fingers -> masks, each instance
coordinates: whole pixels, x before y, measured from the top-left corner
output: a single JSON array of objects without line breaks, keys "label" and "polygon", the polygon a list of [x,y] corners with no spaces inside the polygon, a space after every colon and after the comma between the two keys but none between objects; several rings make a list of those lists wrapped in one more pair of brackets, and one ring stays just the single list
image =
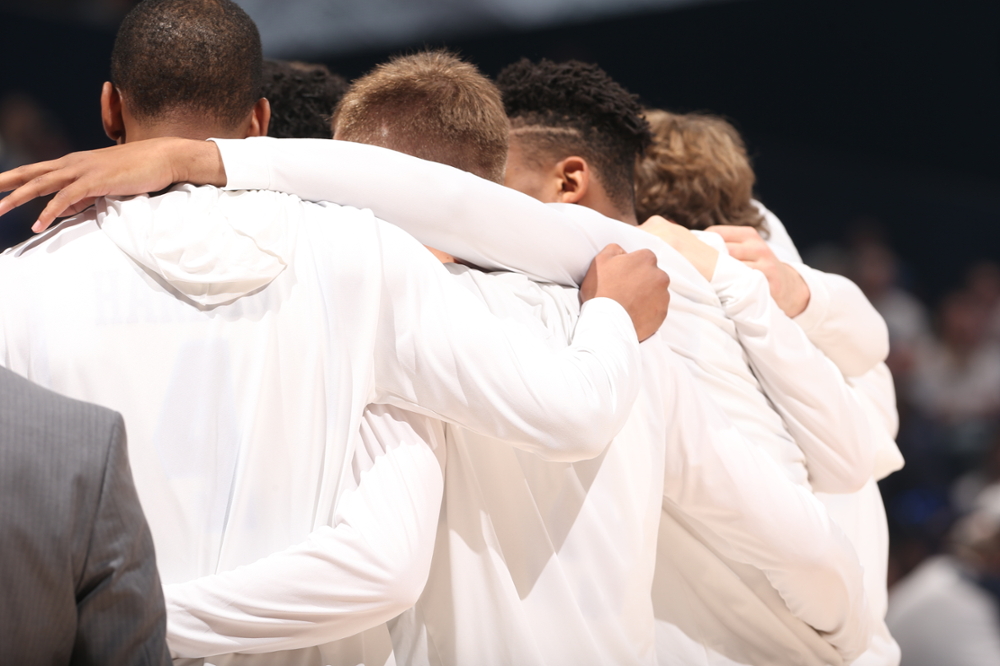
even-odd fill
[{"label": "fingers", "polygon": [[643,264],[655,266],[657,263],[657,259],[655,253],[648,249],[643,248],[630,253],[630,256],[635,257],[635,261],[641,265]]},{"label": "fingers", "polygon": [[0,192],[10,191],[20,187],[32,180],[55,169],[55,161],[48,161],[22,166],[0,174]]},{"label": "fingers", "polygon": [[[77,205],[87,198],[87,187],[79,181],[75,181],[59,191],[46,206],[32,227],[32,232],[39,233],[48,228],[56,218],[75,213],[85,207]],[[92,201],[93,197],[88,197]]]},{"label": "fingers", "polygon": [[60,180],[50,174],[45,174],[27,182],[16,189],[0,202],[0,216],[36,198],[48,195],[58,190],[60,186]]},{"label": "fingers", "polygon": [[716,225],[707,228],[706,230],[720,235],[728,242],[744,242],[753,239],[761,239],[760,234],[755,228],[747,226]]},{"label": "fingers", "polygon": [[726,244],[727,249],[732,257],[742,262],[774,261],[775,259],[772,251],[765,241],[757,234],[739,242],[727,241]]},{"label": "fingers", "polygon": [[601,258],[618,256],[619,255],[626,254],[623,248],[617,244],[609,244],[602,249],[595,258],[599,257]]}]

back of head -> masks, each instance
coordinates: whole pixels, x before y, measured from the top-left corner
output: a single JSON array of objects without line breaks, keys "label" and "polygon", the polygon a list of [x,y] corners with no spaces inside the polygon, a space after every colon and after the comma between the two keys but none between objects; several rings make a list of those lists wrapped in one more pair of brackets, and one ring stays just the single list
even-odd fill
[{"label": "back of head", "polygon": [[654,142],[636,164],[636,204],[640,219],[661,215],[689,229],[703,229],[715,225],[751,226],[767,233],[764,218],[752,202],[755,178],[742,138],[733,126],[721,118],[703,114],[675,114],[660,110],[652,110],[645,113],[653,131]]},{"label": "back of head", "polygon": [[133,117],[140,121],[206,119],[225,127],[233,127],[245,120],[259,97],[262,65],[261,42],[256,26],[247,14],[231,0],[144,0],[128,13],[119,28],[111,58],[111,78]]},{"label": "back of head", "polygon": [[501,70],[497,81],[511,125],[511,133],[522,147],[526,157],[558,161],[574,154],[586,159],[612,202],[621,212],[631,212],[634,207],[634,163],[650,141],[651,135],[637,99],[598,66],[575,61],[557,63],[543,59],[538,64],[524,59]]},{"label": "back of head", "polygon": [[465,170],[498,183],[503,183],[507,155],[509,126],[499,94],[494,85],[473,66],[444,51],[430,51],[395,58],[378,66],[370,73],[354,82],[335,111],[333,122],[334,138],[384,147]]},{"label": "back of head", "polygon": [[333,111],[349,88],[347,81],[341,76],[331,73],[325,65],[274,60],[264,60],[262,89],[260,93],[270,101],[271,112],[268,136],[279,138],[331,138],[330,122]]}]

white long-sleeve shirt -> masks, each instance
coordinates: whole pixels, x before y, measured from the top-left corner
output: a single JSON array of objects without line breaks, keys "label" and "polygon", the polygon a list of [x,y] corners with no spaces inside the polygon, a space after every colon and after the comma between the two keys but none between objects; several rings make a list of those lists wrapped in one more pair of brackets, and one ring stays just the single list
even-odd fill
[{"label": "white long-sleeve shirt", "polygon": [[[780,220],[762,205],[757,203],[767,219],[771,234],[767,241],[777,256],[798,271],[809,287],[811,296],[806,309],[795,318],[814,344],[835,362],[859,394],[878,436],[871,444],[875,450],[875,464],[872,476],[860,491],[846,494],[817,494],[831,515],[852,541],[864,566],[866,591],[874,616],[879,619],[870,649],[854,663],[858,666],[898,666],[901,658],[900,648],[893,638],[885,621],[888,607],[887,583],[889,539],[886,515],[877,481],[902,467],[904,461],[894,440],[898,427],[898,418],[893,380],[884,360],[888,352],[886,326],[856,285],[843,277],[818,271],[803,264],[798,251]],[[711,663],[725,664],[717,660]]]},{"label": "white long-sleeve shirt", "polygon": [[[217,140],[231,189],[269,189],[293,193],[307,200],[347,202],[391,219],[423,242],[484,268],[500,270],[515,269],[531,277],[569,286],[578,285],[597,251],[614,242],[627,250],[651,248],[671,277],[671,320],[663,332],[672,348],[688,361],[696,378],[710,388],[711,395],[748,438],[767,449],[798,484],[811,481],[814,489],[845,493],[860,488],[869,477],[874,454],[863,443],[871,439],[871,424],[836,366],[793,325],[783,327],[785,337],[769,345],[742,345],[738,328],[726,314],[713,287],[669,245],[640,230],[610,220],[590,209],[573,205],[544,205],[521,193],[458,170],[374,146],[323,140],[280,140],[275,139]],[[797,396],[766,395],[750,368],[747,353],[768,353],[770,361],[814,379],[801,385]],[[831,454],[805,464],[805,453],[813,446],[826,448]],[[795,432],[805,440],[800,446],[789,432],[799,423],[811,423],[820,428]],[[784,412],[773,410],[770,401],[783,403]],[[797,419],[788,429],[781,417]],[[386,187],[386,173],[394,174],[391,187]],[[846,464],[826,465],[837,457]],[[785,316],[777,311],[775,321]]]},{"label": "white long-sleeve shirt", "polygon": [[604,298],[586,303],[571,345],[555,353],[516,322],[496,320],[477,299],[455,285],[444,269],[411,237],[362,210],[311,204],[277,193],[234,193],[184,186],[160,196],[99,200],[96,207],[0,258],[0,360],[5,366],[59,392],[120,410],[128,423],[130,457],[139,495],[152,530],[162,580],[168,585],[236,568],[297,543],[332,521],[335,504],[351,472],[352,450],[366,404],[395,404],[502,437],[545,458],[569,462],[598,455],[626,420],[640,383],[639,350],[631,320],[620,305]]},{"label": "white long-sleeve shirt", "polygon": [[[448,425],[446,488],[430,578],[415,607],[390,623],[398,664],[654,664],[653,617],[650,594],[662,496],[670,498],[707,542],[775,582],[776,588],[825,601],[820,607],[796,609],[830,632],[829,640],[850,654],[864,644],[866,613],[855,556],[808,490],[790,483],[767,455],[747,443],[693,380],[685,366],[658,335],[641,345],[646,372],[639,398],[624,428],[598,459],[574,464],[548,462],[467,430]],[[305,549],[313,553],[314,581],[330,566],[332,580],[340,580],[339,564],[311,542],[302,549],[274,555],[250,567],[166,589],[171,613],[179,589],[201,619],[227,637],[201,636],[205,643],[253,634],[253,650],[272,645],[308,645],[344,616],[344,600],[322,584],[296,602],[308,611],[293,623],[282,612],[268,613],[261,602],[264,590],[280,599],[281,582],[295,577]],[[495,315],[531,324],[557,347],[566,344],[580,313],[575,290],[536,284],[517,274],[488,275],[453,264],[454,277],[485,301]],[[415,530],[402,531],[391,546],[397,521],[384,520],[386,551],[424,552]],[[401,500],[401,514],[436,515],[433,493],[389,493]],[[397,466],[419,479],[420,465]],[[419,481],[393,481],[400,488],[419,487]],[[362,489],[378,480],[371,474],[362,480]],[[334,538],[321,546],[339,552]],[[433,530],[425,530],[424,542],[434,542]],[[832,663],[840,659],[827,645]],[[316,617],[317,628],[304,621]]]},{"label": "white long-sleeve shirt", "polygon": [[[691,368],[747,436],[770,451],[793,481],[806,483],[805,458],[756,382],[741,349],[737,327],[727,318],[715,293],[674,250],[643,233],[609,221],[588,210],[570,206],[557,213],[521,195],[440,165],[421,163],[428,173],[412,169],[413,158],[383,151],[373,166],[373,157],[380,149],[352,144],[330,144],[326,142],[285,142],[281,149],[273,142],[220,142],[231,187],[271,187],[318,199],[329,198],[370,205],[384,213],[391,212],[425,242],[482,265],[497,267],[520,265],[530,274],[568,282],[583,273],[582,256],[594,254],[604,242],[618,242],[628,249],[653,246],[672,275],[674,294],[670,325],[662,330],[675,350],[686,356]],[[807,402],[796,396],[788,402],[789,413],[803,422],[824,423],[821,436],[807,432],[819,446],[839,437],[829,473],[817,462],[816,479],[853,489],[863,484],[870,474],[872,454],[864,445],[870,424],[835,366],[806,340],[801,329],[786,320],[788,335],[799,340],[790,346],[796,353],[771,360],[772,367],[817,368],[811,376],[826,375],[837,388],[837,398],[828,401],[829,392]],[[395,173],[393,196],[376,197],[384,188],[384,179],[372,178],[374,173]],[[857,452],[862,458],[844,465],[835,458]],[[545,229],[564,232],[559,241],[550,245]],[[440,215],[419,212],[430,200]],[[509,227],[512,219],[523,225],[521,233]],[[824,653],[823,641],[814,641],[814,651]],[[521,241],[529,233],[539,239],[527,244]],[[470,235],[482,241],[478,247],[470,247]],[[471,223],[477,228],[463,237]]]}]

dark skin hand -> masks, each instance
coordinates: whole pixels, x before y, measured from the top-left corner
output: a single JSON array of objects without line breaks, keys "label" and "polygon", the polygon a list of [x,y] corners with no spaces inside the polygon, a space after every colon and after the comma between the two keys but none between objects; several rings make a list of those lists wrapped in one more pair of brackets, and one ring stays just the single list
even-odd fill
[{"label": "dark skin hand", "polygon": [[72,153],[56,160],[27,165],[0,174],[0,192],[14,190],[0,202],[0,216],[35,198],[56,193],[31,229],[37,233],[45,230],[56,218],[75,214],[91,205],[95,198],[103,196],[127,196],[159,191],[176,182],[185,182],[221,186],[226,185],[226,174],[215,142],[172,138],[156,138],[90,151]]},{"label": "dark skin hand", "polygon": [[657,266],[655,254],[650,249],[627,253],[619,245],[613,244],[606,247],[595,257],[581,286],[580,293],[581,302],[600,297],[608,297],[620,303],[630,315],[640,342],[653,335],[665,320],[669,304],[669,276]]}]

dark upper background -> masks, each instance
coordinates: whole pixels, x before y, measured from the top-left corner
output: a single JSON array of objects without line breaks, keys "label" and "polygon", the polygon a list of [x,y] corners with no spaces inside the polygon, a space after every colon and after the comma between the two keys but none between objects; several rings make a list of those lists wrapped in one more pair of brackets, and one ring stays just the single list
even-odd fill
[{"label": "dark upper background", "polygon": [[[1000,1],[850,0],[826,3],[779,0],[745,0],[738,2],[693,5],[540,30],[482,29],[471,35],[409,43],[402,47],[309,58],[353,79],[392,53],[427,45],[455,48],[489,74],[521,56],[594,61],[649,104],[681,111],[704,110],[725,114],[744,133],[756,165],[759,197],[780,216],[801,248],[842,238],[858,219],[877,220],[907,265],[916,291],[933,300],[960,282],[966,266],[981,257],[1000,261],[1000,76]],[[12,91],[26,91],[54,114],[75,150],[108,145],[99,126],[98,93],[106,74],[117,19],[130,1],[37,0],[30,5],[0,0],[0,98]]]}]

